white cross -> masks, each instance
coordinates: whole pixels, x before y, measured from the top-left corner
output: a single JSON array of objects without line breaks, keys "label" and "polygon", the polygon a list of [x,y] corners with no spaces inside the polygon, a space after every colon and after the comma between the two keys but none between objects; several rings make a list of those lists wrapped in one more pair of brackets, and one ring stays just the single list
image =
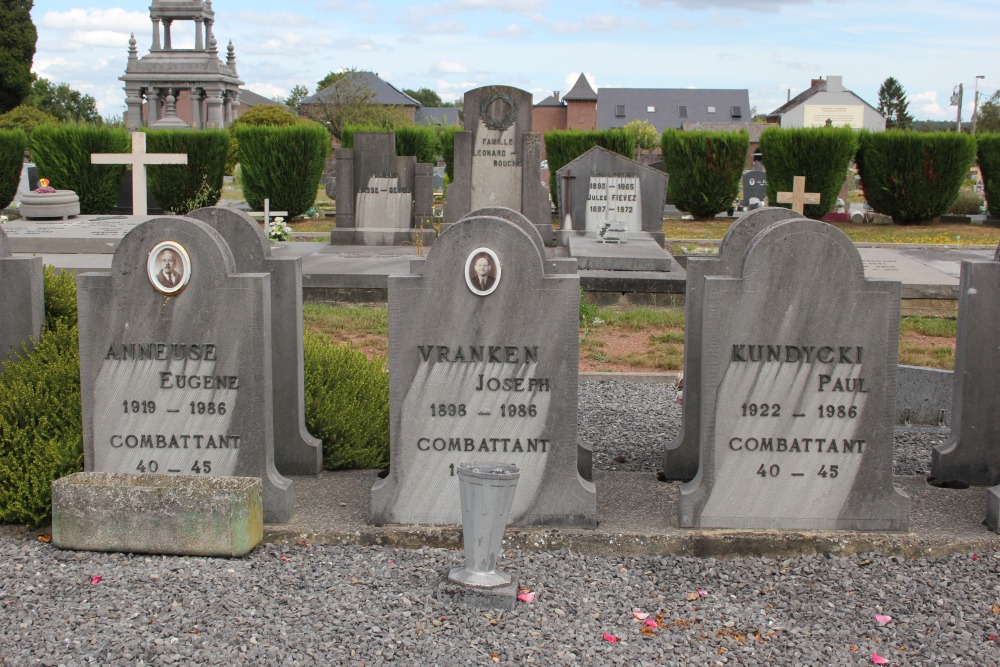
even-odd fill
[{"label": "white cross", "polygon": [[270,211],[269,199],[265,199],[263,208],[265,209],[261,212],[249,212],[248,215],[253,216],[263,216],[264,220],[264,226],[265,232],[269,232],[271,223],[270,215],[286,217],[288,215],[287,211]]},{"label": "white cross", "polygon": [[146,135],[142,132],[131,132],[131,143],[132,149],[130,154],[117,153],[109,154],[91,154],[91,164],[122,164],[131,165],[132,171],[132,187],[133,215],[144,216],[148,214],[147,199],[146,164],[187,164],[188,158],[187,154],[150,154],[146,152]]}]

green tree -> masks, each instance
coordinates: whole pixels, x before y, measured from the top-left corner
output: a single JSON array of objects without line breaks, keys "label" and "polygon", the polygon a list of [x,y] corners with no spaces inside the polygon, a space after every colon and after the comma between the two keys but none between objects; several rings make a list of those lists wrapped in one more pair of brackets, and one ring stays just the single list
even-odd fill
[{"label": "green tree", "polygon": [[656,147],[659,141],[659,135],[655,127],[645,120],[633,120],[625,125],[623,129],[634,137],[637,149],[650,150]]},{"label": "green tree", "polygon": [[275,101],[288,107],[297,113],[300,111],[302,101],[309,96],[308,87],[300,85],[294,85],[288,96],[284,99],[278,98],[274,98]]},{"label": "green tree", "polygon": [[32,0],[0,0],[0,26],[4,27],[0,41],[0,113],[5,113],[20,105],[31,91],[32,81],[31,69],[37,38],[37,31],[31,19]]},{"label": "green tree", "polygon": [[878,91],[878,111],[886,118],[886,129],[909,129],[913,121],[913,117],[908,113],[908,103],[905,91],[899,81],[890,76],[884,80]]},{"label": "green tree", "polygon": [[102,119],[98,112],[95,99],[91,95],[82,94],[65,83],[55,85],[45,78],[36,78],[32,84],[31,91],[24,103],[29,105],[56,117],[61,122],[76,122],[101,123]]},{"label": "green tree", "polygon": [[332,72],[317,83],[319,102],[303,105],[302,114],[323,124],[338,141],[342,140],[343,130],[347,125],[361,125],[379,127],[389,130],[399,126],[412,124],[411,120],[401,107],[380,104],[375,101],[375,93],[367,85],[356,69],[352,68],[341,72]]},{"label": "green tree", "polygon": [[997,90],[986,102],[980,103],[977,113],[977,132],[987,132],[1000,133],[1000,90]]},{"label": "green tree", "polygon": [[419,102],[424,106],[431,107],[441,107],[446,106],[439,95],[434,91],[425,87],[418,90],[408,89],[403,89],[403,92]]},{"label": "green tree", "polygon": [[338,71],[331,71],[324,77],[317,82],[316,87],[316,91],[319,92],[332,85],[349,75],[359,71],[357,67],[351,67]]}]

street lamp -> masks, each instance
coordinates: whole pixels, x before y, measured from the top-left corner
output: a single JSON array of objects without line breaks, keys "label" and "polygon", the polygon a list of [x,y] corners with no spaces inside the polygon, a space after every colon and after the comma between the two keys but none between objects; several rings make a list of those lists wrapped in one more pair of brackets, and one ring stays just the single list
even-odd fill
[{"label": "street lamp", "polygon": [[978,81],[985,78],[985,75],[976,75],[975,80],[974,105],[972,121],[972,129],[971,133],[973,137],[976,135],[978,103]]}]

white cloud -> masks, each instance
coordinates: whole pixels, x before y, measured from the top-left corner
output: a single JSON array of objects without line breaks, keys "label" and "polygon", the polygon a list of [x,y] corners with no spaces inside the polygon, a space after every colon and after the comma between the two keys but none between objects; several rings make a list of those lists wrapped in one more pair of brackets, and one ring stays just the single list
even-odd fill
[{"label": "white cloud", "polygon": [[942,107],[938,101],[938,95],[936,91],[927,91],[910,95],[909,102],[910,113],[913,117],[918,119],[925,118],[939,118],[946,114],[946,109]]},{"label": "white cloud", "polygon": [[244,88],[252,91],[267,98],[283,98],[287,97],[289,91],[279,86],[274,85],[270,82],[258,81],[248,81]]},{"label": "white cloud", "polygon": [[89,30],[107,30],[127,32],[148,30],[151,35],[151,22],[148,14],[141,12],[127,12],[119,7],[110,9],[72,9],[64,12],[54,11],[49,11],[44,14],[39,22],[39,27],[52,30],[68,30],[72,31]]},{"label": "white cloud", "polygon": [[554,23],[551,27],[552,32],[565,34],[586,33],[607,35],[608,34],[616,34],[627,31],[645,31],[649,29],[647,25],[638,21],[611,14],[595,14],[584,17],[578,21],[561,21]]},{"label": "white cloud", "polygon": [[511,23],[500,29],[482,33],[487,37],[502,39],[522,39],[531,35],[532,31],[525,28],[515,23]]},{"label": "white cloud", "polygon": [[443,74],[462,74],[469,73],[471,70],[467,67],[454,61],[444,60],[439,60],[431,66],[430,71],[431,73],[440,75]]},{"label": "white cloud", "polygon": [[649,7],[669,4],[692,9],[709,9],[714,8],[737,9],[770,13],[778,12],[782,5],[809,5],[814,4],[813,0],[640,0],[640,5]]}]

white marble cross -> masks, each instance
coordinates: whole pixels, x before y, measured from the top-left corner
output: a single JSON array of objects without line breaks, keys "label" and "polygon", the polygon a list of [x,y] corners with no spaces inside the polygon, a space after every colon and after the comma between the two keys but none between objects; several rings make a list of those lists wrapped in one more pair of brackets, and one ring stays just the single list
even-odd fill
[{"label": "white marble cross", "polygon": [[249,212],[248,215],[256,217],[263,216],[264,220],[264,228],[266,234],[270,231],[271,221],[271,216],[276,216],[287,217],[287,211],[271,211],[270,206],[269,199],[264,199],[263,212]]},{"label": "white marble cross", "polygon": [[809,193],[805,192],[805,188],[806,176],[794,176],[793,181],[793,192],[781,192],[777,193],[777,199],[778,203],[788,203],[792,205],[790,209],[804,216],[804,204],[819,204],[821,197],[820,193]]},{"label": "white marble cross", "polygon": [[151,154],[146,152],[146,135],[142,132],[131,132],[131,153],[91,154],[91,164],[124,164],[131,165],[132,175],[132,186],[133,216],[144,216],[148,214],[147,199],[146,164],[187,164],[189,157],[185,154]]}]

